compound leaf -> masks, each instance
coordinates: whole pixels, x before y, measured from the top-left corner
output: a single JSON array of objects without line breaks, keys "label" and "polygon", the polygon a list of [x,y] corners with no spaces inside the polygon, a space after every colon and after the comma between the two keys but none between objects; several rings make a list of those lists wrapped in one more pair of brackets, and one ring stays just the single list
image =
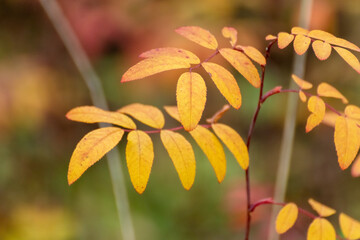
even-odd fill
[{"label": "compound leaf", "polygon": [[338,47],[334,47],[334,48],[339,55],[354,69],[359,73],[360,73],[360,64],[358,59],[349,51],[345,49]]},{"label": "compound leaf", "polygon": [[311,42],[311,39],[303,35],[296,35],[294,42],[294,49],[297,54],[300,55],[304,54],[308,49]]},{"label": "compound leaf", "polygon": [[337,212],[333,209],[316,201],[315,200],[310,198],[308,201],[308,202],[314,210],[318,213],[320,217],[327,217],[332,215],[336,213]]},{"label": "compound leaf", "polygon": [[176,29],[175,31],[179,34],[192,41],[204,47],[215,50],[218,46],[217,40],[216,39],[209,31],[197,26],[184,26],[186,27],[181,27]]},{"label": "compound leaf", "polygon": [[342,212],[339,216],[339,221],[341,230],[344,235],[346,239],[351,240],[355,240],[360,238],[360,222],[354,219],[343,213]]},{"label": "compound leaf", "polygon": [[163,56],[168,57],[181,58],[187,61],[191,64],[196,64],[200,63],[200,59],[194,54],[191,52],[187,50],[182,49],[173,47],[163,47],[165,48],[160,48],[152,49],[143,53],[139,55],[139,57],[144,58],[149,58]]},{"label": "compound leaf", "polygon": [[224,27],[222,30],[222,34],[225,38],[229,38],[230,39],[230,43],[233,48],[236,44],[237,40],[237,30],[235,28],[229,27]]},{"label": "compound leaf", "polygon": [[347,104],[348,102],[348,100],[334,87],[327,83],[324,82],[319,84],[317,90],[317,94],[320,96],[326,97],[330,97],[334,98],[341,99],[344,104]]},{"label": "compound leaf", "polygon": [[311,96],[308,101],[308,109],[311,113],[307,120],[306,129],[307,134],[309,132],[315,127],[321,123],[325,115],[325,111],[326,109],[324,101],[319,97],[315,96]]},{"label": "compound leaf", "polygon": [[307,240],[335,240],[336,238],[336,233],[334,228],[331,223],[327,220],[323,218],[317,218],[313,220],[308,229],[307,236]]},{"label": "compound leaf", "polygon": [[318,40],[317,40],[312,43],[312,47],[316,56],[319,60],[325,60],[330,56],[331,52],[332,49],[330,44],[329,43]]},{"label": "compound leaf", "polygon": [[293,40],[294,39],[294,35],[284,32],[280,32],[279,34],[278,32],[278,45],[279,49],[283,49],[287,47]]}]

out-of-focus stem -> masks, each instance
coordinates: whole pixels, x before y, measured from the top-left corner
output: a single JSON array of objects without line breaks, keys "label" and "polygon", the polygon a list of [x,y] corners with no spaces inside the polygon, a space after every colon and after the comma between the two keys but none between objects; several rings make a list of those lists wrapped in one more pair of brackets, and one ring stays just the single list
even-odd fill
[{"label": "out-of-focus stem", "polygon": [[[95,72],[89,60],[69,23],[56,0],[39,0],[42,6],[59,35],[83,78],[90,92],[90,95],[94,105],[105,110],[108,110],[108,106],[100,79]],[[116,203],[117,211],[120,222],[121,233],[124,240],[135,240],[135,236],[134,229],[131,217],[125,182],[124,181],[123,173],[120,162],[120,156],[117,150],[112,150],[106,155]],[[107,126],[106,124],[98,124],[102,127]]]}]

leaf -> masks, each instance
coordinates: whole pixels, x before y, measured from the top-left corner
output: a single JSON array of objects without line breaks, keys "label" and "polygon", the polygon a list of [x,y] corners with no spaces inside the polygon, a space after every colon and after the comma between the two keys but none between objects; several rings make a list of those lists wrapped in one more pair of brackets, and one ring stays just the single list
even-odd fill
[{"label": "leaf", "polygon": [[347,107],[346,105],[345,112],[346,116],[347,116],[354,119],[360,120],[360,108],[354,105],[348,105]]},{"label": "leaf", "polygon": [[311,42],[311,39],[303,35],[298,35],[295,37],[294,44],[294,49],[297,54],[300,55],[304,54],[308,49]]},{"label": "leaf", "polygon": [[139,121],[151,127],[159,129],[163,128],[163,127],[165,123],[164,117],[162,113],[159,109],[155,107],[150,105],[146,105],[138,103],[134,103],[123,107],[118,110],[119,112],[127,114],[133,117]]},{"label": "leaf", "polygon": [[288,231],[295,223],[297,219],[298,215],[298,208],[296,204],[292,203],[288,203],[281,209],[277,216],[276,221],[276,231],[278,234],[282,234]]},{"label": "leaf", "polygon": [[270,40],[276,40],[277,38],[278,37],[270,34],[266,36],[265,39],[265,40],[269,41]]},{"label": "leaf", "polygon": [[359,149],[360,141],[360,136],[359,129],[354,120],[340,116],[336,120],[335,127],[334,140],[337,153],[338,159],[339,164],[342,170],[347,169],[356,156]]},{"label": "leaf", "polygon": [[235,28],[229,27],[224,27],[222,30],[222,34],[225,38],[229,38],[230,39],[230,43],[233,48],[236,44],[237,40],[237,30]]},{"label": "leaf", "polygon": [[353,50],[360,52],[360,48],[358,47],[354,44],[344,39],[338,38],[331,34],[323,31],[321,30],[313,30],[309,32],[308,37],[319,39],[327,42],[330,44],[335,45]]},{"label": "leaf", "polygon": [[188,39],[204,47],[215,50],[218,46],[217,40],[216,39],[209,31],[197,26],[184,26],[186,27],[181,27],[176,29],[175,31],[179,34]]},{"label": "leaf", "polygon": [[225,113],[230,109],[230,105],[227,104],[225,105],[210,118],[206,119],[206,122],[211,123],[209,124],[215,123],[222,118]]},{"label": "leaf", "polygon": [[294,74],[292,74],[292,78],[296,84],[300,87],[300,89],[310,89],[314,86],[312,84],[298,77]]},{"label": "leaf", "polygon": [[340,116],[336,113],[331,111],[327,111],[325,114],[324,118],[322,122],[327,125],[331,127],[335,127],[335,123],[337,118],[338,117]]},{"label": "leaf", "polygon": [[143,193],[147,185],[153,163],[154,156],[153,145],[152,141],[148,134],[144,132],[139,130],[135,130],[130,132],[127,137],[126,154],[126,160],[129,173],[131,181],[135,189],[139,194]]},{"label": "leaf", "polygon": [[173,118],[179,122],[180,122],[180,118],[179,113],[177,107],[178,106],[164,106],[165,111]]},{"label": "leaf", "polygon": [[172,70],[177,69],[188,68],[191,66],[188,60],[176,57],[164,56],[157,56],[159,57],[147,58],[139,62],[127,70],[122,77],[121,82],[126,82],[144,78],[164,71]]},{"label": "leaf", "polygon": [[339,216],[339,221],[341,230],[345,237],[349,240],[355,240],[360,238],[360,222],[354,219],[343,213],[342,212]]},{"label": "leaf", "polygon": [[182,49],[173,47],[163,47],[165,48],[160,48],[152,49],[143,53],[139,55],[139,57],[144,58],[149,58],[162,56],[167,57],[181,58],[187,61],[191,64],[199,64],[200,60],[196,55],[191,52],[187,50]]},{"label": "leaf", "polygon": [[104,155],[117,145],[121,139],[124,133],[122,129],[115,127],[108,127],[104,128],[100,128],[90,132],[87,134],[80,140],[75,149],[70,160],[68,172],[68,184],[70,185],[76,181],[86,170],[96,162],[100,160]]},{"label": "leaf", "polygon": [[222,146],[220,142],[217,138],[212,132],[205,128],[201,126],[197,126],[195,129],[189,132],[199,146],[207,157],[213,168],[215,172],[218,182],[222,182],[225,176],[226,172],[226,160],[224,151]]},{"label": "leaf", "polygon": [[190,72],[186,72],[181,75],[178,81],[177,86],[176,94],[177,104],[181,122],[185,130],[189,131],[194,129],[197,125],[201,118],[203,111],[205,107],[206,97],[206,86],[204,81],[202,77],[198,73]]},{"label": "leaf", "polygon": [[215,133],[227,147],[234,156],[238,162],[241,167],[245,170],[248,168],[249,164],[249,156],[247,147],[240,135],[233,129],[225,124],[216,123],[211,125]]},{"label": "leaf", "polygon": [[279,34],[278,32],[278,45],[279,49],[283,49],[287,47],[293,40],[294,39],[294,35],[292,35],[288,33],[284,32],[280,32]]},{"label": "leaf", "polygon": [[312,43],[312,47],[314,51],[315,54],[319,60],[325,60],[330,56],[331,52],[332,49],[330,44],[329,43],[318,40],[317,40]]},{"label": "leaf", "polygon": [[256,68],[248,57],[242,53],[238,51],[228,48],[223,48],[219,50],[221,55],[242,75],[256,88],[260,87],[260,77],[258,72]]},{"label": "leaf", "polygon": [[349,51],[345,49],[337,47],[334,47],[334,48],[339,55],[354,69],[359,73],[360,73],[360,64],[358,59]]},{"label": "leaf", "polygon": [[160,133],[161,140],[174,164],[176,170],[183,186],[187,190],[189,190],[193,184],[195,177],[195,171],[196,167],[195,158],[191,145],[181,134],[177,133],[167,130],[162,130]]},{"label": "leaf", "polygon": [[320,217],[328,217],[336,213],[337,212],[333,209],[318,202],[310,198],[308,201],[308,202],[314,210],[318,213]]},{"label": "leaf", "polygon": [[325,111],[326,109],[325,104],[322,99],[316,96],[311,96],[308,101],[308,110],[313,113],[308,117],[306,127],[306,133],[310,132],[312,129],[321,123],[325,115]]},{"label": "leaf", "polygon": [[298,34],[307,35],[309,31],[303,28],[299,27],[294,27],[291,29],[291,33],[294,34]]},{"label": "leaf", "polygon": [[264,66],[265,64],[266,66],[266,60],[264,56],[262,55],[260,51],[255,48],[251,46],[243,46],[237,45],[236,48],[239,49],[243,50],[246,55],[251,59],[257,63]]},{"label": "leaf", "polygon": [[205,70],[210,76],[221,93],[225,98],[235,109],[239,109],[241,105],[242,101],[240,90],[236,81],[236,80],[232,74],[227,70],[223,67],[217,64],[209,62],[205,62],[201,64],[203,66]]},{"label": "leaf", "polygon": [[106,111],[96,107],[92,106],[80,106],[82,107],[77,107],[69,111],[66,115],[66,116],[69,120],[88,123],[96,123],[103,122],[112,124],[120,126],[126,128],[131,129],[135,129],[136,127],[135,123],[128,117],[122,113]]},{"label": "leaf", "polygon": [[317,218],[313,220],[308,229],[307,236],[307,240],[335,240],[336,238],[336,233],[334,228],[331,223],[327,220],[323,218]]},{"label": "leaf", "polygon": [[347,104],[348,102],[348,100],[335,88],[329,84],[324,82],[319,84],[317,90],[317,94],[320,96],[326,97],[330,97],[334,98],[341,99],[344,104]]},{"label": "leaf", "polygon": [[353,165],[352,163],[351,173],[352,177],[359,177],[360,175],[360,154],[359,154],[354,161]]},{"label": "leaf", "polygon": [[307,97],[303,91],[301,89],[299,92],[299,97],[301,101],[305,103],[307,101]]}]

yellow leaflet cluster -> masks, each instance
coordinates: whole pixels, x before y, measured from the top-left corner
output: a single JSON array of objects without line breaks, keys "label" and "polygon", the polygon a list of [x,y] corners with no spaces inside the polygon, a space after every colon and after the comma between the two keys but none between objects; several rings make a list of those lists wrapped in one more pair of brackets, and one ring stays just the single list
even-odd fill
[{"label": "yellow leaflet cluster", "polygon": [[[150,175],[154,159],[154,152],[152,139],[148,133],[141,130],[137,130],[133,118],[142,123],[158,130],[152,131],[159,133],[161,140],[171,159],[178,174],[183,187],[188,190],[192,187],[195,178],[196,166],[194,153],[191,145],[186,138],[179,133],[169,130],[163,129],[165,122],[162,112],[157,108],[153,106],[135,103],[123,107],[115,112],[107,111],[91,106],[78,107],[71,110],[66,115],[68,119],[81,122],[90,123],[97,123],[102,122],[116,125],[119,127],[109,127],[97,129],[89,133],[82,138],[76,147],[70,161],[68,173],[68,183],[71,184],[77,180],[85,171],[119,143],[125,132],[129,132],[127,135],[127,141],[125,154],[128,169],[131,181],[136,191],[140,194],[145,191]],[[213,122],[212,127],[214,133],[208,129],[199,125],[189,132],[192,137],[202,150],[207,157],[214,170],[218,182],[222,182],[226,173],[226,160],[224,151],[219,139],[226,145],[233,154],[243,169],[247,169],[249,162],[249,158],[247,148],[244,142],[238,133],[227,125]],[[181,117],[176,106],[168,106],[164,108],[175,120],[180,121]],[[196,117],[193,113],[189,118]],[[192,113],[190,108],[187,113]],[[217,121],[222,116],[217,116]],[[199,99],[193,99],[199,103]],[[184,76],[187,78],[191,76]]]}]

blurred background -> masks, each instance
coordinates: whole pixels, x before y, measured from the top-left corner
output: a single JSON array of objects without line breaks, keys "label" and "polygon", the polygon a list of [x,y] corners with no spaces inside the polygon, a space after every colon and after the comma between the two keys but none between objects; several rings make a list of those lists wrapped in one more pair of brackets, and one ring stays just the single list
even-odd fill
[{"label": "blurred background", "polygon": [[[85,84],[62,42],[38,2],[25,0],[0,0],[0,240],[21,239],[121,239],[117,214],[107,164],[104,158],[88,170],[78,181],[69,188],[66,178],[68,164],[73,150],[83,135],[98,126],[67,121],[65,117],[66,111],[78,106],[92,104]],[[222,26],[233,26],[239,31],[238,44],[254,46],[263,52],[266,46],[265,35],[289,30],[297,24],[299,1],[271,0],[266,1],[254,0],[182,0],[58,0],[64,12],[102,81],[111,110],[115,110],[127,104],[136,102],[158,106],[175,105],[175,87],[180,71],[175,71],[120,85],[121,75],[139,60],[137,55],[152,48],[169,46],[185,48],[194,52],[203,60],[212,52],[177,35],[173,30],[179,26],[197,25],[207,29],[215,35],[222,46],[228,46],[228,42],[221,35]],[[131,185],[124,160],[124,141],[119,145],[136,233],[138,240],[167,239],[242,239],[245,217],[245,196],[244,173],[230,153],[226,151],[228,163],[226,179],[218,185],[214,172],[205,156],[197,146],[193,144],[197,162],[197,173],[194,186],[189,192],[183,189],[171,161],[159,140],[159,135],[154,135],[155,160],[146,191],[141,195],[137,194]],[[360,220],[360,180],[351,177],[349,170],[341,171],[338,165],[333,139],[333,129],[322,124],[307,135],[304,130],[308,112],[305,105],[300,103],[297,129],[287,196],[287,201],[292,201],[310,211],[307,201],[310,197]],[[251,184],[253,200],[272,196],[280,147],[286,95],[278,95],[268,100],[260,113],[251,148]],[[314,0],[311,29],[322,29],[360,45],[360,1]],[[325,62],[318,61],[310,48],[307,62],[306,79],[315,84],[325,81],[340,89],[352,104],[360,105],[360,76],[335,53]],[[230,110],[221,121],[236,129],[245,138],[258,96],[258,91],[251,86],[235,71],[243,97],[243,105],[239,111]],[[291,73],[292,46],[281,51],[274,45],[267,69],[265,91],[279,85],[288,86]],[[258,207],[254,215],[252,239],[265,239],[271,206]],[[207,77],[208,97],[204,118],[209,117],[226,103]],[[302,215],[295,228],[284,235],[283,239],[304,239],[310,220]],[[343,105],[338,101],[328,100],[335,107],[343,111]],[[167,117],[167,127],[174,127],[177,123]],[[337,216],[329,217],[339,231]],[[223,62],[218,56],[215,61]]]}]

